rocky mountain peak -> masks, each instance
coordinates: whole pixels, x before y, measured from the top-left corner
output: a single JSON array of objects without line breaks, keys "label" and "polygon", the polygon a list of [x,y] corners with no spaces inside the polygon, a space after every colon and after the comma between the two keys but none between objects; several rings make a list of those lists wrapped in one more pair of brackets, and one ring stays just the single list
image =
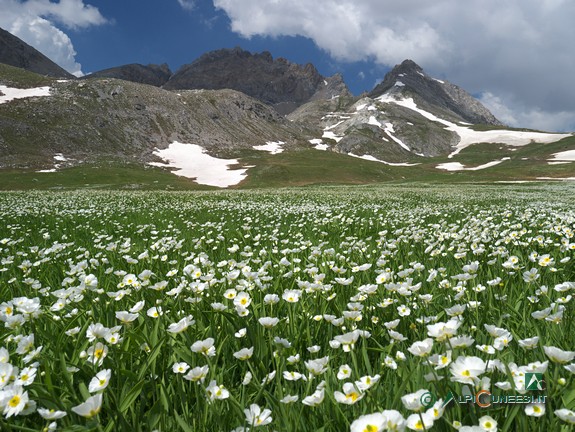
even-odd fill
[{"label": "rocky mountain peak", "polygon": [[325,86],[325,79],[311,63],[304,65],[293,63],[283,58],[274,59],[270,53],[266,51],[254,54],[237,47],[230,49],[223,49],[206,53],[190,64],[182,66],[169,80],[163,87],[170,90],[183,89],[222,89],[227,88],[237,90],[273,106],[282,114],[286,114],[302,104],[308,101]]},{"label": "rocky mountain peak", "polygon": [[12,66],[24,69],[38,74],[52,77],[73,79],[75,77],[59,66],[43,54],[20,39],[7,31],[0,28],[0,62]]},{"label": "rocky mountain peak", "polygon": [[451,114],[455,119],[475,124],[482,124],[501,125],[502,123],[477,100],[461,88],[449,82],[431,77],[425,73],[421,67],[411,60],[405,60],[387,73],[383,81],[379,84],[369,93],[370,97],[375,98],[385,94],[399,95],[401,97],[415,97],[423,107],[435,107]]}]

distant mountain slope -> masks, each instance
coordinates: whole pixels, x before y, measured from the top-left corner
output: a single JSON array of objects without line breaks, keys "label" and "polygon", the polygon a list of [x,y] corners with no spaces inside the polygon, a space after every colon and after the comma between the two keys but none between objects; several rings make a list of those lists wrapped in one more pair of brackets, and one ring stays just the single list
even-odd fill
[{"label": "distant mountain slope", "polygon": [[43,75],[59,78],[74,78],[74,76],[66,71],[37,50],[10,33],[0,28],[0,63],[2,63],[24,69]]},{"label": "distant mountain slope", "polygon": [[151,85],[159,87],[163,86],[168,81],[172,74],[172,73],[167,64],[157,65],[151,64],[147,65],[135,64],[126,65],[110,68],[92,73],[84,77],[88,79],[93,78],[115,78],[133,82]]},{"label": "distant mountain slope", "polygon": [[224,49],[207,53],[190,64],[181,67],[163,87],[167,89],[219,89],[228,88],[240,91],[275,107],[282,113],[288,113],[300,105],[315,97],[328,98],[343,92],[350,93],[339,75],[329,78],[323,77],[311,63],[304,66],[292,63],[282,58],[273,59],[272,55],[268,52],[252,54],[239,48],[233,49]]},{"label": "distant mountain slope", "polygon": [[[153,150],[164,148],[176,140],[200,145],[214,155],[223,154],[235,149],[251,149],[255,145],[263,145],[268,141],[284,141],[289,147],[302,139],[300,129],[281,116],[272,108],[255,99],[233,90],[198,90],[174,92],[130,82],[113,79],[93,79],[52,83],[48,97],[44,92],[30,92],[32,96],[10,100],[3,104],[0,95],[0,168],[13,167],[41,167],[51,164],[54,154],[61,154],[73,164],[111,159],[144,163],[154,160]],[[3,80],[0,75],[0,88]]]}]

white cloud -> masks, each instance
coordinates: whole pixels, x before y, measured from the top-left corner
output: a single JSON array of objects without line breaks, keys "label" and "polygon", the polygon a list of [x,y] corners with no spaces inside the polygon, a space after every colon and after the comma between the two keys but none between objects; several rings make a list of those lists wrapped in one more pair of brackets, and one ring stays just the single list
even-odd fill
[{"label": "white cloud", "polygon": [[554,124],[556,129],[575,128],[575,120],[570,121],[567,113],[575,112],[575,86],[571,84],[575,69],[575,56],[571,55],[575,32],[572,22],[575,15],[575,2],[564,0],[472,0],[401,0],[313,0],[214,0],[214,5],[228,14],[232,30],[247,38],[257,35],[263,36],[298,35],[310,38],[321,48],[337,59],[344,61],[373,60],[383,65],[392,66],[407,58],[413,59],[431,74],[450,80],[474,94],[487,92],[497,95],[507,94],[508,107],[517,122],[532,121],[538,124],[520,124],[525,127],[539,127]]},{"label": "white cloud", "polygon": [[544,111],[538,108],[531,108],[510,100],[505,100],[501,97],[493,95],[492,93],[487,92],[482,94],[479,100],[484,105],[500,120],[507,125],[515,127],[526,127],[546,131],[550,131],[567,132],[575,130],[575,111]]},{"label": "white cloud", "polygon": [[178,0],[178,2],[182,8],[188,10],[192,10],[194,9],[196,5],[196,1],[194,0]]},{"label": "white cloud", "polygon": [[0,0],[0,26],[32,46],[69,72],[81,76],[81,66],[75,59],[76,54],[72,42],[67,34],[56,26],[56,22],[68,28],[75,29],[84,28],[94,25],[100,25],[107,22],[97,9],[90,5],[84,4],[82,0],[60,0],[57,4],[46,0],[30,0],[26,1],[12,0]]}]

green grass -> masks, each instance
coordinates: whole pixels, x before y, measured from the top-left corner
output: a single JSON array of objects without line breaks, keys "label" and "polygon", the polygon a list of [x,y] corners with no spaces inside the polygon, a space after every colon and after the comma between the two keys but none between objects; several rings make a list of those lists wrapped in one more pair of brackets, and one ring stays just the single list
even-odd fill
[{"label": "green grass", "polygon": [[[519,371],[534,370],[543,372],[547,390],[529,393],[548,397],[542,417],[530,417],[521,405],[478,406],[452,403],[434,419],[431,430],[452,432],[454,420],[472,426],[491,415],[501,431],[570,430],[554,411],[561,409],[575,410],[575,382],[572,373],[545,354],[544,346],[574,352],[575,311],[566,282],[575,282],[574,254],[575,246],[575,197],[570,186],[533,184],[517,186],[411,184],[394,186],[351,186],[193,192],[131,191],[37,191],[0,193],[0,321],[0,348],[5,363],[18,368],[3,386],[4,406],[0,407],[0,431],[42,430],[53,420],[42,419],[35,408],[59,409],[67,415],[56,421],[59,431],[228,431],[248,425],[244,411],[254,404],[271,411],[271,423],[255,430],[343,432],[364,415],[392,409],[404,418],[419,418],[400,398],[424,389],[437,399],[446,397],[449,391],[462,396],[465,386],[452,364],[477,357],[497,368],[480,367],[471,373],[490,380],[470,384],[474,393],[483,386],[495,394],[516,394],[523,386]],[[26,366],[36,368],[36,377],[21,389],[36,404],[7,417],[6,407]],[[469,335],[473,340],[467,348],[436,335],[429,326],[459,320],[454,336]],[[336,401],[345,383],[363,383],[369,375],[374,383],[368,388],[358,389],[360,398],[351,406]],[[185,362],[190,368],[208,366],[206,380],[196,383],[173,371],[174,364]],[[104,401],[96,414],[87,419],[73,410],[96,393]],[[108,369],[112,375],[104,390],[87,390],[97,373]],[[432,356],[450,353],[452,362],[444,369],[430,367]],[[430,356],[419,357],[412,346],[431,337]],[[213,337],[213,355],[204,355],[191,347]],[[326,369],[310,375],[310,360],[328,357]],[[194,319],[182,332],[170,333],[170,325],[190,316]],[[301,402],[323,387],[323,401],[312,407]],[[89,352],[104,345],[108,353],[100,361],[91,359]],[[533,350],[521,348],[518,340],[539,336]],[[258,321],[265,316],[279,318],[279,324],[267,329]],[[207,392],[211,380],[222,386],[220,399]],[[97,323],[104,327],[92,342],[88,337],[88,328]],[[253,356],[243,361],[233,354],[253,346]],[[132,321],[123,323],[116,313],[132,309]],[[357,336],[354,345],[337,345],[338,338]],[[336,375],[345,364],[353,375],[342,380]],[[507,343],[490,334],[486,326],[496,326]],[[292,381],[283,376],[298,371],[308,379]],[[475,347],[484,344],[498,347],[488,355]],[[248,295],[245,312],[233,304]],[[534,268],[538,279],[529,282],[524,273]],[[291,405],[280,402],[289,394],[300,399]],[[393,340],[387,327],[391,327],[406,339]],[[501,390],[494,383],[509,381],[510,390]],[[424,379],[429,374],[446,377],[436,382]],[[535,318],[548,307],[547,320]],[[162,308],[155,318],[152,307]],[[21,342],[34,334],[31,344]]]},{"label": "green grass", "polygon": [[0,63],[0,84],[3,84],[7,86],[13,86],[17,88],[30,88],[51,85],[56,79],[43,76],[23,69]]}]

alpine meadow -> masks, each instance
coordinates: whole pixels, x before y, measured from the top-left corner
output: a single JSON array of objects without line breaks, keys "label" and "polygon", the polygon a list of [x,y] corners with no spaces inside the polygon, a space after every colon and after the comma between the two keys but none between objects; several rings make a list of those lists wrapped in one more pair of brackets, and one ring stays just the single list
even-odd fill
[{"label": "alpine meadow", "polygon": [[[195,192],[116,192],[112,191],[6,192],[0,195],[2,226],[0,230],[0,318],[4,324],[0,331],[1,430],[12,431],[53,430],[87,431],[264,430],[273,431],[477,430],[568,431],[575,422],[573,318],[575,203],[570,187],[555,184],[522,186],[387,186],[343,187],[249,191]],[[534,385],[525,376],[540,378]]]}]

